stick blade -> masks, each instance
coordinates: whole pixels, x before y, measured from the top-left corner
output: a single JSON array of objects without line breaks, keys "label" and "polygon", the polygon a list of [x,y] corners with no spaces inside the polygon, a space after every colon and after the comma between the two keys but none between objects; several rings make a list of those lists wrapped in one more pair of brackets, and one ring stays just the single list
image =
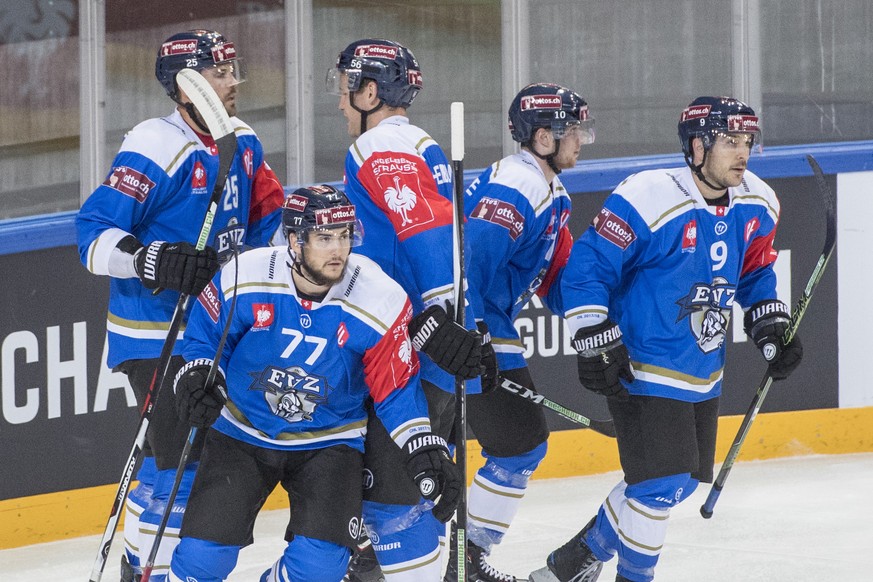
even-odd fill
[{"label": "stick blade", "polygon": [[190,99],[206,123],[213,137],[216,141],[234,131],[228,114],[216,92],[204,77],[197,71],[185,68],[179,71],[176,76],[177,83]]}]

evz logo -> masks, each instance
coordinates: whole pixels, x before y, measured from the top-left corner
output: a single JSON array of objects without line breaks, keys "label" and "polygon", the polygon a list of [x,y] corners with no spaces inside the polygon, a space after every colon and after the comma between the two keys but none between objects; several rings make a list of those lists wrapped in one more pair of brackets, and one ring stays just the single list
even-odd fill
[{"label": "evz logo", "polygon": [[735,287],[729,284],[726,279],[717,276],[711,284],[698,283],[694,285],[688,294],[675,302],[680,306],[677,322],[688,317],[690,329],[697,339],[697,344],[702,353],[710,353],[721,347],[724,342],[736,291]]},{"label": "evz logo", "polygon": [[224,264],[230,259],[234,251],[241,252],[245,238],[246,228],[238,223],[234,217],[228,226],[217,233],[215,237],[215,243],[216,249],[220,263]]},{"label": "evz logo", "polygon": [[263,392],[265,400],[273,413],[291,423],[312,420],[317,405],[327,400],[328,386],[325,378],[309,374],[301,367],[295,366],[285,369],[273,366],[269,366],[260,372],[250,373],[254,380],[248,389]]}]

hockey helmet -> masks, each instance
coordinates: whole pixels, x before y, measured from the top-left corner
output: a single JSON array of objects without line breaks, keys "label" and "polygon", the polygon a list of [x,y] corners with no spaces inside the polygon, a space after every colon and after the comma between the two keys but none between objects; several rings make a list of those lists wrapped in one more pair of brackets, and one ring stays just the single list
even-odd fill
[{"label": "hockey helmet", "polygon": [[522,144],[529,144],[537,128],[543,127],[553,130],[556,139],[561,139],[570,127],[576,126],[580,127],[583,144],[593,143],[595,138],[594,121],[589,115],[587,102],[577,93],[567,88],[551,83],[535,83],[525,87],[515,96],[508,110],[509,127],[513,140]]},{"label": "hockey helmet", "polygon": [[678,126],[678,133],[683,153],[688,163],[693,159],[692,138],[697,137],[701,138],[705,152],[709,151],[715,142],[716,136],[721,133],[746,133],[752,136],[752,148],[759,152],[762,151],[762,137],[759,119],[752,108],[743,102],[731,97],[700,96],[693,101],[682,112]]},{"label": "hockey helmet", "polygon": [[155,64],[155,75],[167,93],[174,101],[178,99],[178,89],[175,78],[180,69],[188,68],[199,71],[216,65],[231,64],[230,72],[233,76],[233,85],[245,81],[242,59],[238,57],[234,43],[230,42],[221,34],[215,31],[199,29],[182,32],[169,37],[160,47]]},{"label": "hockey helmet", "polygon": [[377,95],[388,107],[397,107],[408,108],[422,88],[422,75],[417,61],[410,50],[394,41],[382,39],[362,39],[352,43],[339,53],[335,67],[328,71],[326,82],[328,93],[341,94],[341,81],[343,72],[347,75],[347,88],[349,92],[359,91],[365,79],[373,80],[377,85]]},{"label": "hockey helmet", "polygon": [[351,246],[358,246],[362,241],[363,231],[356,217],[355,207],[349,200],[345,193],[329,185],[325,184],[300,188],[286,196],[282,208],[282,219],[283,231],[286,239],[291,232],[296,233],[301,242],[304,242],[312,231],[330,229],[345,226],[349,228]]}]

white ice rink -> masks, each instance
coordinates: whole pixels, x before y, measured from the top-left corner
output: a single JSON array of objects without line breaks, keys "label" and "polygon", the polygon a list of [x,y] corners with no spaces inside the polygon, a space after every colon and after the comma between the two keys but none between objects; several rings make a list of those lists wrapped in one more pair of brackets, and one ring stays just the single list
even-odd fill
[{"label": "white ice rink", "polygon": [[[735,464],[711,520],[703,520],[697,512],[710,487],[702,487],[672,513],[664,552],[655,579],[664,582],[873,582],[873,453],[804,457]],[[594,476],[533,481],[510,532],[491,557],[491,564],[520,577],[541,566],[548,552],[565,542],[593,515],[604,497],[620,477],[618,472]],[[0,551],[0,582],[88,581],[99,539],[98,535],[64,541]],[[243,550],[238,567],[228,580],[235,582],[254,582],[282,551],[285,511],[263,512],[256,527],[256,544]],[[121,539],[117,534],[103,580],[117,582]],[[615,580],[615,560],[607,564],[600,579],[604,582]]]}]

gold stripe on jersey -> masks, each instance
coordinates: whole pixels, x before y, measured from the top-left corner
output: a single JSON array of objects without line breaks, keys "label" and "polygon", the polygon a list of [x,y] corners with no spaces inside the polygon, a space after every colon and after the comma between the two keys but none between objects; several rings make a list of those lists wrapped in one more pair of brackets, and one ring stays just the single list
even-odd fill
[{"label": "gold stripe on jersey", "polygon": [[716,370],[707,378],[701,378],[682,373],[668,368],[632,361],[631,363],[634,370],[676,380],[696,386],[707,386],[713,384],[723,374],[723,368]]},{"label": "gold stripe on jersey", "polygon": [[240,424],[252,430],[265,439],[271,440],[292,441],[322,440],[328,437],[351,431],[355,432],[366,429],[367,423],[366,418],[339,426],[317,431],[283,432],[273,437],[255,428],[242,411],[229,398],[225,405],[227,409],[236,421]]}]

